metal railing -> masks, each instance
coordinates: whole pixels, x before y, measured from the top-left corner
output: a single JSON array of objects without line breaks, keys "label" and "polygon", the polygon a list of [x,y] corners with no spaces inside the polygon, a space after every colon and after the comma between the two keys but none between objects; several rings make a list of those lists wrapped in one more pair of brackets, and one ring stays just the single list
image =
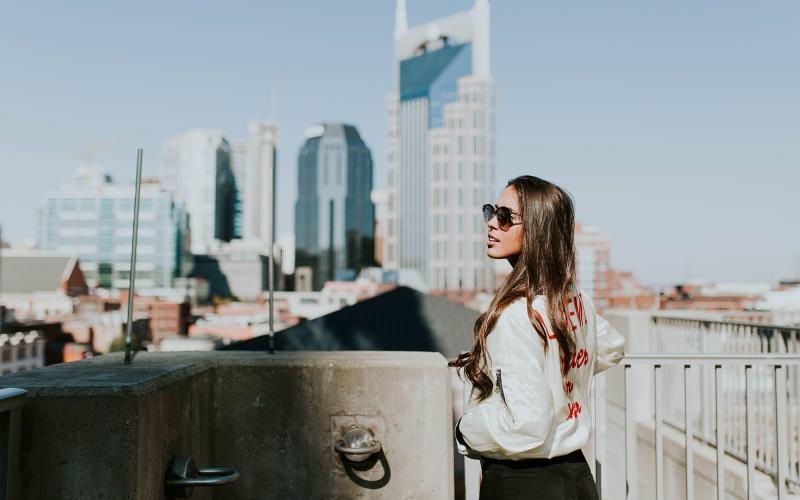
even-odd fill
[{"label": "metal railing", "polygon": [[39,367],[44,366],[44,341],[36,330],[29,332],[19,332],[11,334],[0,334],[0,375],[33,369]]},{"label": "metal railing", "polygon": [[[771,403],[775,389],[774,378],[768,366],[756,365],[749,371],[734,367],[722,367],[721,386],[717,387],[715,370],[710,366],[699,367],[695,376],[695,382],[687,386],[682,383],[684,368],[680,366],[665,366],[663,374],[664,421],[675,428],[684,431],[686,397],[698,403],[692,406],[690,418],[694,437],[716,447],[715,402],[719,389],[721,403],[725,409],[724,418],[723,448],[726,453],[744,462],[748,455],[746,398],[748,393],[748,380],[752,385],[750,392],[753,404],[755,467],[777,479],[776,444],[773,431],[777,425]],[[800,356],[800,328],[776,325],[684,319],[653,316],[653,329],[657,353],[674,353],[692,351],[704,354],[760,355],[783,354]],[[800,491],[800,384],[800,366],[786,366],[787,389],[785,401],[785,409],[789,424],[788,459],[788,481],[793,490]]]},{"label": "metal railing", "polygon": [[[626,478],[629,488],[629,498],[635,498],[636,490],[633,484],[636,468],[634,449],[634,413],[630,404],[633,400],[633,366],[645,366],[652,370],[655,442],[655,487],[657,500],[664,500],[664,468],[663,423],[675,427],[684,433],[686,477],[685,491],[687,500],[694,499],[694,464],[696,439],[716,447],[716,490],[718,499],[725,499],[725,456],[731,456],[747,464],[747,499],[756,499],[754,480],[757,468],[769,474],[776,480],[778,499],[786,498],[788,484],[797,484],[800,429],[797,400],[791,398],[791,393],[797,394],[797,387],[792,387],[788,371],[800,369],[800,356],[790,354],[734,355],[670,354],[639,354],[626,356],[623,361],[625,376],[625,436]],[[676,419],[665,412],[666,391],[681,387],[683,395],[683,419]],[[666,371],[671,368],[682,371],[682,376],[667,375]],[[743,443],[738,442],[742,429]]]}]

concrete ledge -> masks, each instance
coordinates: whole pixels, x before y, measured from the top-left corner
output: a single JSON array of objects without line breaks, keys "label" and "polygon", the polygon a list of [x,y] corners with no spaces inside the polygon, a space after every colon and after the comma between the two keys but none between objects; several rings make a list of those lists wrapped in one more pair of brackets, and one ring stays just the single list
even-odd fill
[{"label": "concrete ledge", "polygon": [[[119,353],[2,377],[0,386],[29,389],[29,403],[23,408],[21,465],[23,498],[61,499],[96,498],[167,498],[163,488],[165,472],[173,455],[192,456],[199,466],[229,466],[241,470],[241,480],[223,487],[195,489],[192,498],[453,498],[449,375],[444,358],[437,353],[359,352],[288,352],[275,354],[242,352],[139,353],[127,367]],[[383,445],[385,454],[367,470],[347,468],[332,446],[344,427],[354,423],[369,425]]]}]

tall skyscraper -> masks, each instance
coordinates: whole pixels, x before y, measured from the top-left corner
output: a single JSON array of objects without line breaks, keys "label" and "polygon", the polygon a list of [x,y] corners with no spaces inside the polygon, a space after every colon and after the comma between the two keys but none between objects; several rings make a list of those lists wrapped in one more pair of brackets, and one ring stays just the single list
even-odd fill
[{"label": "tall skyscraper", "polygon": [[298,197],[295,210],[295,267],[311,267],[314,290],[320,290],[326,280],[354,278],[360,268],[373,264],[374,208],[369,196],[373,185],[373,165],[370,151],[354,126],[339,124],[319,124],[306,129],[306,140],[299,153],[298,162]]},{"label": "tall skyscraper", "polygon": [[382,255],[385,269],[415,268],[432,289],[480,289],[493,291],[493,274],[490,260],[486,255],[486,228],[480,213],[481,204],[494,201],[495,140],[494,85],[490,73],[490,17],[488,0],[477,0],[472,9],[416,26],[408,27],[404,0],[397,0],[394,40],[395,90],[387,99],[388,117],[388,196],[386,230]]},{"label": "tall skyscraper", "polygon": [[243,184],[239,185],[242,196],[243,228],[242,238],[267,241],[271,232],[273,241],[275,241],[274,224],[274,202],[276,193],[275,182],[277,127],[270,124],[258,121],[250,122],[248,130],[248,135],[244,143],[243,159],[244,161]]},{"label": "tall skyscraper", "polygon": [[[135,189],[134,185],[116,185],[108,177],[89,167],[82,167],[75,178],[58,189],[46,195],[40,216],[39,235],[39,247],[43,250],[77,256],[88,284],[104,288],[127,288],[130,275],[130,259]],[[184,276],[190,271],[191,261],[188,245],[188,227],[185,214],[173,203],[171,195],[155,180],[143,180],[141,188],[136,277],[136,285],[140,288],[172,286],[174,278]]]},{"label": "tall skyscraper", "polygon": [[188,213],[191,233],[191,251],[196,254],[212,253],[217,249],[219,241],[227,242],[238,236],[235,228],[237,188],[231,160],[232,151],[229,143],[218,130],[192,130],[169,139],[163,146],[161,160],[161,175],[165,188],[172,193],[177,204]]}]

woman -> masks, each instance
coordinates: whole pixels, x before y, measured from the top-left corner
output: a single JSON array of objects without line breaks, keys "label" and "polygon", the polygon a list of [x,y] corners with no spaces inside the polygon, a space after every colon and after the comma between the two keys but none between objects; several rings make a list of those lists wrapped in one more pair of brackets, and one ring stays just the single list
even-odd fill
[{"label": "woman", "polygon": [[483,474],[480,491],[480,499],[582,500],[598,498],[595,483],[581,449],[587,442],[591,428],[589,389],[593,375],[619,362],[623,355],[624,338],[595,312],[591,299],[576,287],[573,204],[569,195],[556,185],[532,176],[522,176],[511,180],[494,205],[484,205],[483,211],[488,227],[487,256],[496,259],[507,258],[513,268],[485,313],[476,320],[473,349],[450,363],[464,373],[473,386],[470,401],[455,430],[459,451],[481,459]]}]

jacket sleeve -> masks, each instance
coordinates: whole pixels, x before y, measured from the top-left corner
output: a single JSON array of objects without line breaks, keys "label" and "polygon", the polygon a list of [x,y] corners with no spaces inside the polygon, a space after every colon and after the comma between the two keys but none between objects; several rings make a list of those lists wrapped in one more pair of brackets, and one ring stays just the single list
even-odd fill
[{"label": "jacket sleeve", "polygon": [[541,339],[528,321],[524,308],[517,308],[512,311],[507,310],[502,313],[495,328],[487,339],[487,347],[491,361],[492,374],[495,379],[494,393],[479,403],[471,400],[455,431],[460,439],[459,450],[463,453],[475,452],[495,456],[512,458],[533,450],[543,444],[548,438],[554,415],[553,397],[543,371],[544,353]]},{"label": "jacket sleeve", "polygon": [[624,350],[626,339],[604,318],[596,314],[596,358],[594,372],[596,374],[601,372],[618,364],[624,356]]}]

